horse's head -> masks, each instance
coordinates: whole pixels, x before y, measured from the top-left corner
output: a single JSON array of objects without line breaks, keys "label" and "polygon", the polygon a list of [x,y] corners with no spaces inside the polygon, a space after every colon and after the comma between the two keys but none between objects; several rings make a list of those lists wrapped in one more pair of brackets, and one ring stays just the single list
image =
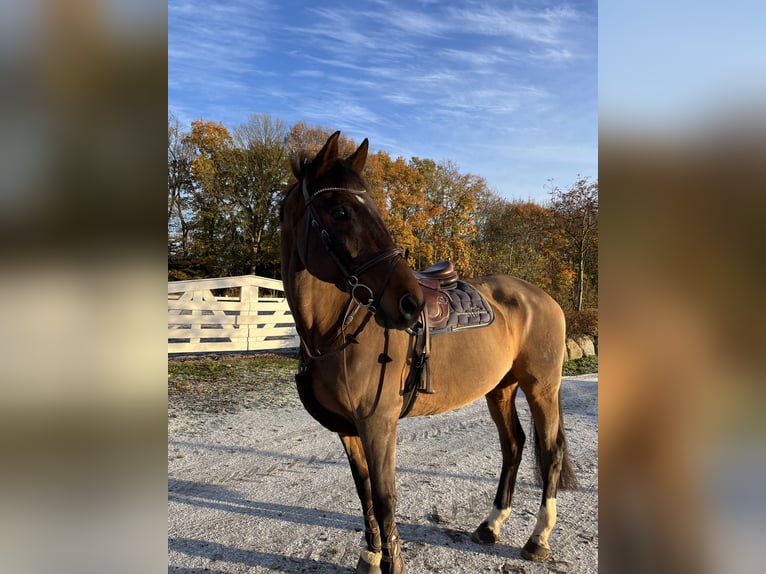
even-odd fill
[{"label": "horse's head", "polygon": [[[310,274],[347,292],[360,304],[375,311],[375,319],[381,326],[402,329],[412,326],[416,321],[424,302],[422,290],[384,224],[378,207],[371,198],[361,174],[367,158],[368,140],[364,140],[357,150],[346,158],[338,158],[338,139],[341,132],[335,132],[312,160],[304,155],[293,162],[293,172],[298,182],[287,192],[283,205],[282,216],[283,250],[289,242],[302,265]],[[283,262],[291,255],[283,252]]]}]

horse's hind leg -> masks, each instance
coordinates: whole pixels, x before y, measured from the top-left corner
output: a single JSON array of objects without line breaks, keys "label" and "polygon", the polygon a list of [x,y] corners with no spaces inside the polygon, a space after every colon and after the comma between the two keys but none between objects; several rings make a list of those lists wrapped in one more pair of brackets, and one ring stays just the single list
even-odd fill
[{"label": "horse's hind leg", "polygon": [[523,387],[529,403],[535,429],[535,450],[543,484],[541,505],[537,515],[537,521],[532,534],[520,553],[528,560],[539,561],[546,560],[550,554],[548,538],[556,522],[556,499],[558,488],[576,488],[576,480],[567,455],[560,398],[560,375],[555,375],[556,384],[544,384],[539,380],[530,388]]},{"label": "horse's hind leg", "polygon": [[361,442],[358,436],[352,436],[340,435],[341,440],[348,458],[357,492],[361,502],[364,519],[366,548],[360,557],[356,570],[356,574],[381,574],[380,565],[382,554],[382,549],[380,531],[374,514],[368,466]]},{"label": "horse's hind leg", "polygon": [[506,380],[486,396],[488,407],[499,434],[503,462],[498,486],[492,509],[487,519],[482,522],[472,536],[474,542],[485,544],[496,543],[499,539],[500,528],[502,524],[509,516],[511,512],[511,501],[525,439],[525,435],[519,421],[515,405],[515,401],[518,385],[515,381]]}]

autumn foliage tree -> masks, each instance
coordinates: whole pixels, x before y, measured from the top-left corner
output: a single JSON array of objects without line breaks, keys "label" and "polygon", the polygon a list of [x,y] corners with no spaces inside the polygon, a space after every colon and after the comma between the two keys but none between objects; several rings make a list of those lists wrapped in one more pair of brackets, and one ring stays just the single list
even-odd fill
[{"label": "autumn foliage tree", "polygon": [[[310,126],[303,120],[299,120],[289,128],[286,140],[286,145],[287,151],[290,157],[294,157],[302,152],[306,152],[312,158],[323,146],[329,137],[336,130],[331,130],[320,125]],[[345,157],[353,153],[358,146],[356,142],[345,135],[341,134],[338,140],[338,144],[339,156]]]},{"label": "autumn foliage tree", "polygon": [[191,131],[185,138],[185,143],[193,149],[194,156],[191,162],[191,172],[194,188],[191,200],[194,230],[192,236],[192,242],[196,267],[223,275],[233,275],[232,262],[232,251],[237,242],[232,240],[235,232],[231,225],[231,210],[230,192],[232,181],[230,154],[233,141],[227,128],[222,124],[209,121],[196,120],[191,123]]},{"label": "autumn foliage tree", "polygon": [[289,180],[286,143],[287,130],[282,122],[264,115],[252,117],[232,132],[220,123],[202,120],[192,121],[190,131],[180,139],[190,156],[188,163],[188,199],[182,211],[190,229],[185,250],[172,249],[169,263],[170,273],[179,278],[198,276],[225,276],[254,273],[260,268],[272,272],[278,262],[277,217],[278,202]]},{"label": "autumn foliage tree", "polygon": [[550,209],[531,202],[509,201],[494,197],[488,203],[478,236],[480,247],[480,257],[489,271],[517,276],[544,289],[560,301],[569,300],[574,276],[569,262],[559,257],[565,241],[556,228],[553,213]]},{"label": "autumn foliage tree", "polygon": [[427,199],[432,208],[432,216],[428,226],[425,241],[433,246],[433,260],[452,260],[460,273],[467,275],[475,274],[482,268],[475,249],[476,225],[483,201],[489,194],[485,179],[471,174],[462,174],[452,162],[437,163],[429,159],[412,158],[412,164],[424,178]]},{"label": "autumn foliage tree", "polygon": [[434,246],[425,241],[428,226],[435,212],[435,208],[428,200],[422,175],[409,163],[400,157],[394,160],[385,152],[381,151],[369,157],[366,170],[366,179],[371,189],[371,193],[383,212],[384,221],[399,245],[406,250],[412,261],[433,261]]},{"label": "autumn foliage tree", "polygon": [[246,259],[243,268],[249,263],[248,273],[255,274],[258,268],[273,268],[275,260],[279,260],[278,231],[278,203],[290,179],[288,150],[286,145],[287,129],[284,123],[267,115],[254,115],[244,124],[234,129],[235,151],[233,156],[239,161],[232,192],[237,209],[236,218],[246,249]]},{"label": "autumn foliage tree", "polygon": [[597,288],[598,212],[598,183],[586,178],[581,177],[565,191],[555,186],[550,193],[552,198],[551,207],[555,217],[556,227],[567,241],[563,256],[570,261],[576,275],[574,282],[575,287],[572,297],[572,303],[575,310],[582,311],[584,307],[586,291],[590,290],[591,302],[594,298],[593,290]]},{"label": "autumn foliage tree", "polygon": [[[597,306],[598,185],[583,177],[565,191],[553,187],[550,205],[507,200],[494,194],[481,176],[461,172],[453,162],[414,157],[408,159],[370,150],[364,176],[396,243],[407,251],[410,265],[421,269],[442,259],[451,259],[462,276],[492,273],[514,274],[548,291],[565,309],[572,311]],[[293,179],[288,160],[304,150],[311,156],[319,150],[333,131],[301,121],[289,126],[265,114],[252,116],[245,124],[229,129],[220,123],[199,119],[185,133],[176,118],[168,118],[168,236],[169,279],[254,274],[277,277],[279,272],[278,205]],[[359,143],[341,134],[338,153],[350,155]]]}]

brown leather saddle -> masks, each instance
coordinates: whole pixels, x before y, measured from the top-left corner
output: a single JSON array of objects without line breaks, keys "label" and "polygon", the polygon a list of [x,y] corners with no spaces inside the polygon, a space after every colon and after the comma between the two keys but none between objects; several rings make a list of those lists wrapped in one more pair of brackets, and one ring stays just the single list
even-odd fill
[{"label": "brown leather saddle", "polygon": [[494,313],[487,301],[475,287],[460,280],[452,262],[448,261],[441,261],[422,271],[414,273],[422,289],[425,301],[420,320],[409,332],[414,338],[412,354],[412,365],[404,391],[404,400],[401,416],[406,416],[412,408],[418,393],[431,394],[435,392],[431,380],[429,362],[431,343],[431,336],[471,328],[486,326],[494,321]]},{"label": "brown leather saddle", "polygon": [[441,261],[420,272],[414,272],[416,278],[421,286],[425,299],[424,311],[428,326],[432,330],[437,330],[445,327],[450,315],[450,299],[447,291],[456,288],[458,281],[458,275],[451,261]]},{"label": "brown leather saddle", "polygon": [[414,333],[424,326],[434,335],[471,328],[486,326],[492,323],[494,319],[493,310],[484,297],[474,286],[458,279],[458,275],[451,261],[442,261],[422,271],[414,273],[423,291],[425,302],[420,322],[410,331]]}]

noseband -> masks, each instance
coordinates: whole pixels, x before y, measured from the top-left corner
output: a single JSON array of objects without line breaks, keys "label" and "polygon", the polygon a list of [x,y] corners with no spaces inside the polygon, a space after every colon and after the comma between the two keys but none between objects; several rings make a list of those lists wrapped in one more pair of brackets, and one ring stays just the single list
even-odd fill
[{"label": "noseband", "polygon": [[[392,259],[388,272],[385,278],[381,292],[378,297],[378,301],[386,289],[395,266],[399,259],[403,258],[404,253],[401,248],[396,247],[380,252],[361,265],[353,269],[349,269],[334,245],[331,235],[323,225],[313,202],[315,198],[323,193],[333,191],[343,191],[358,195],[366,193],[364,189],[358,190],[339,187],[330,187],[322,188],[313,193],[309,192],[305,176],[302,180],[302,190],[305,206],[310,216],[307,220],[307,224],[318,231],[323,246],[333,260],[343,276],[346,282],[355,307],[345,320],[345,324],[350,323],[359,307],[364,307],[373,315],[376,311],[375,303],[376,298],[372,289],[358,280],[361,275],[383,261]],[[368,301],[363,301],[360,297],[366,297]]]}]

